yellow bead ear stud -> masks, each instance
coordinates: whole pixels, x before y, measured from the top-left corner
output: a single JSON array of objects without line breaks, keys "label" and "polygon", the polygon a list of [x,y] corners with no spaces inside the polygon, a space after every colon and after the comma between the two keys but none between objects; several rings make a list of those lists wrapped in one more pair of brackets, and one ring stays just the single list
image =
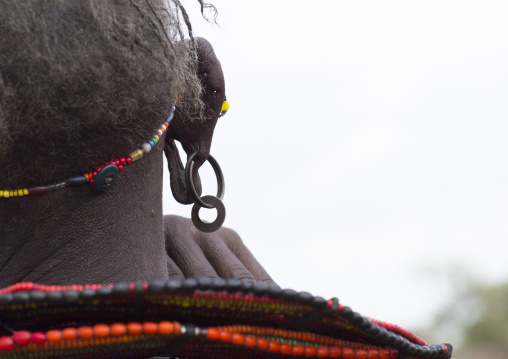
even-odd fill
[{"label": "yellow bead ear stud", "polygon": [[229,102],[228,104],[227,99],[226,96],[222,105],[221,112],[221,113],[219,117],[221,117],[225,115],[229,108]]}]

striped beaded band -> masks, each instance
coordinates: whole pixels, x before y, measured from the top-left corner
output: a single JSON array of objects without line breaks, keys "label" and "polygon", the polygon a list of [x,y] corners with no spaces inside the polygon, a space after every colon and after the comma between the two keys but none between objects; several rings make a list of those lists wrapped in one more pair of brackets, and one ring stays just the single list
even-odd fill
[{"label": "striped beaded band", "polygon": [[412,333],[398,326],[366,318],[339,303],[337,298],[326,299],[260,282],[255,283],[233,279],[219,279],[201,278],[166,282],[162,281],[93,285],[48,286],[31,283],[19,283],[0,290],[0,355],[2,359],[28,358],[77,359],[93,358],[116,359],[164,356],[183,358],[279,358],[298,357],[357,359],[416,359],[429,358],[446,359],[451,357],[453,347],[449,344],[430,345]]},{"label": "striped beaded band", "polygon": [[30,195],[41,195],[51,191],[60,189],[69,186],[79,186],[88,183],[99,193],[107,192],[115,183],[119,172],[132,163],[141,159],[146,154],[150,152],[152,148],[156,145],[174,117],[174,112],[176,108],[176,101],[178,98],[177,96],[175,102],[172,104],[170,113],[168,117],[153,136],[140,146],[141,147],[133,151],[130,155],[109,161],[102,165],[97,167],[94,171],[80,175],[73,175],[62,181],[44,186],[33,186],[21,189],[7,190],[0,190],[0,198],[5,198],[18,197]]}]

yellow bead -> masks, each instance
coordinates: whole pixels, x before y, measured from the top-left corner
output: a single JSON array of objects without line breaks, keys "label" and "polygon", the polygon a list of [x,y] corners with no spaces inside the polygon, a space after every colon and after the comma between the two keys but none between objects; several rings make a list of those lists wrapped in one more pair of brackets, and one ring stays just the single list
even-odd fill
[{"label": "yellow bead", "polygon": [[131,158],[132,162],[134,162],[142,158],[143,158],[143,151],[140,149],[138,149],[134,151],[128,156]]},{"label": "yellow bead", "polygon": [[221,111],[224,112],[226,112],[229,108],[229,103],[226,101],[224,101],[222,105]]},{"label": "yellow bead", "polygon": [[29,193],[27,189],[28,188],[25,188],[21,191],[23,191],[23,195],[28,195]]},{"label": "yellow bead", "polygon": [[2,190],[0,190],[0,198],[3,197],[4,191]]},{"label": "yellow bead", "polygon": [[14,196],[14,191],[10,190],[10,194],[9,192],[11,198],[12,197]]},{"label": "yellow bead", "polygon": [[20,189],[18,191],[18,196],[23,196],[23,191],[24,190]]},{"label": "yellow bead", "polygon": [[9,198],[10,197],[9,192],[8,190],[5,190],[3,195],[5,199],[6,198]]}]

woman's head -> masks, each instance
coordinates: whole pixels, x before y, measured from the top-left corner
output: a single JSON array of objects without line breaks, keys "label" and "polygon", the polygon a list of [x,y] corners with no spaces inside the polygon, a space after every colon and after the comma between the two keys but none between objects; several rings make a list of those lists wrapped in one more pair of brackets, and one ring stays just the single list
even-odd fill
[{"label": "woman's head", "polygon": [[66,0],[13,1],[0,0],[0,165],[4,175],[0,180],[0,187],[25,186],[63,179],[69,174],[87,172],[95,165],[130,152],[151,136],[167,115],[174,97],[185,91],[187,100],[201,106],[200,95],[202,91],[196,68],[196,53],[192,41],[182,41],[188,24],[182,24],[181,17],[183,8],[152,0],[113,1],[95,0],[72,1]]}]

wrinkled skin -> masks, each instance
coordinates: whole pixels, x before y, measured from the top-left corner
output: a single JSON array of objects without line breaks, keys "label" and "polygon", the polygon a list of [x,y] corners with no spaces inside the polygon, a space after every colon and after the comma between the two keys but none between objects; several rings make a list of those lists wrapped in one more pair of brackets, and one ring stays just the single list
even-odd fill
[{"label": "wrinkled skin", "polygon": [[[4,201],[0,207],[0,288],[23,280],[48,284],[103,283],[160,279],[164,280],[203,276],[257,280],[273,283],[270,277],[245,246],[238,235],[230,229],[223,228],[213,233],[202,233],[195,229],[190,220],[178,216],[162,216],[162,145],[154,148],[149,155],[129,167],[121,173],[113,189],[102,195],[95,194],[88,186],[67,188],[49,193],[39,198],[14,198]],[[209,43],[199,38],[199,69],[204,86],[203,100],[207,107],[208,119],[204,122],[190,122],[177,113],[168,131],[164,151],[168,157],[173,195],[180,203],[188,203],[190,198],[183,179],[183,168],[177,152],[170,148],[175,139],[181,141],[188,154],[197,144],[201,147],[196,162],[195,183],[198,184],[197,170],[209,154],[213,133],[224,97],[224,80],[221,68]]]}]

